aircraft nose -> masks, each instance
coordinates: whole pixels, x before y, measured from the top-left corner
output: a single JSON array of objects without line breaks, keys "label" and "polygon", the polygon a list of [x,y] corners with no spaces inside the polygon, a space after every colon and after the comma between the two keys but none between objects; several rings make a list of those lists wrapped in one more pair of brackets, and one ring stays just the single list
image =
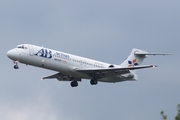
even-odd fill
[{"label": "aircraft nose", "polygon": [[10,58],[12,55],[12,50],[10,50],[7,52],[7,56]]},{"label": "aircraft nose", "polygon": [[14,50],[10,50],[7,52],[7,56],[11,59],[15,58],[15,54]]}]

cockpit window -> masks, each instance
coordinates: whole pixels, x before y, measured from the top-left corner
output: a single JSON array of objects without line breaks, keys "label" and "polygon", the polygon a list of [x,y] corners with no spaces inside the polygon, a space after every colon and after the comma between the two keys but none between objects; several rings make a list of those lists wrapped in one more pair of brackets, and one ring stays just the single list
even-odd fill
[{"label": "cockpit window", "polygon": [[17,46],[17,48],[21,48],[24,49],[24,45],[21,45]]},{"label": "cockpit window", "polygon": [[17,48],[24,48],[21,46],[17,46]]},{"label": "cockpit window", "polygon": [[28,48],[23,45],[19,45],[19,46],[16,47],[22,49],[26,49]]}]

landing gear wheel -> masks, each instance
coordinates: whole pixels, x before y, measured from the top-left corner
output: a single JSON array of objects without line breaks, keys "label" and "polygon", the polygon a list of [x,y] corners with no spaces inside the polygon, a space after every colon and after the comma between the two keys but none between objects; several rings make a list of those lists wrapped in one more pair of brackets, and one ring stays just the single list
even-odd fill
[{"label": "landing gear wheel", "polygon": [[97,85],[98,81],[95,79],[91,79],[90,82],[91,85]]},{"label": "landing gear wheel", "polygon": [[19,69],[18,65],[14,65],[14,69]]},{"label": "landing gear wheel", "polygon": [[14,61],[14,65],[15,63],[14,68],[15,69],[19,69],[18,65],[18,61]]},{"label": "landing gear wheel", "polygon": [[77,87],[78,86],[78,82],[76,81],[72,81],[71,83],[71,87]]}]

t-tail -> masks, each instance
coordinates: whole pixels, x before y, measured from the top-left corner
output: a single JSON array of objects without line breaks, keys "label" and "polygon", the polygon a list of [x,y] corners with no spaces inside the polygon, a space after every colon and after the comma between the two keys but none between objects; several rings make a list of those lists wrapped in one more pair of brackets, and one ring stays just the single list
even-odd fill
[{"label": "t-tail", "polygon": [[[165,54],[153,53],[149,53],[143,50],[138,49],[134,48],[131,52],[131,53],[127,58],[121,65],[121,66],[125,67],[129,66],[127,67],[132,67],[136,66],[141,65],[144,59],[149,55],[172,55],[170,54]],[[132,71],[135,72],[135,70]]]}]

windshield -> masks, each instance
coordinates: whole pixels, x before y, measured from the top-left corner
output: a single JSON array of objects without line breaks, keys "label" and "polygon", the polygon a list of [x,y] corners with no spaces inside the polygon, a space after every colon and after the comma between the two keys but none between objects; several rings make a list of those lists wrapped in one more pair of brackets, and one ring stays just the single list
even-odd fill
[{"label": "windshield", "polygon": [[18,45],[17,48],[23,49],[27,49],[28,48],[23,45]]}]

